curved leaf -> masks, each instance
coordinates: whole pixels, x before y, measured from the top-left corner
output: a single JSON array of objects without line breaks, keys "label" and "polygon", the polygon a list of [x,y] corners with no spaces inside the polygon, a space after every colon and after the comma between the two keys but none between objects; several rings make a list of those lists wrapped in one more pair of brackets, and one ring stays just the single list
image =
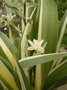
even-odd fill
[{"label": "curved leaf", "polygon": [[67,52],[63,52],[61,53],[54,53],[41,55],[29,57],[19,60],[20,63],[22,67],[28,68],[34,66],[38,64],[42,64],[48,62],[55,60],[56,60],[62,57],[62,58],[66,56],[67,56]]},{"label": "curved leaf", "polygon": [[[48,88],[52,87],[53,85],[53,88],[57,86],[63,85],[63,84],[67,82],[67,60],[65,60],[64,63],[62,61],[62,65],[53,72],[54,73],[49,74],[49,76],[47,78],[44,88],[46,90]],[[60,65],[60,64],[59,63],[59,65]]]},{"label": "curved leaf", "polygon": [[[14,45],[8,38],[6,35],[1,32],[0,33],[0,37],[8,48],[11,52],[13,56],[17,59],[19,59],[19,53],[17,49]],[[0,43],[1,45],[1,41]]]},{"label": "curved leaf", "polygon": [[0,71],[0,79],[4,82],[7,87],[11,89],[18,90],[18,89],[15,82],[13,77],[8,70],[1,60],[0,61],[0,68],[1,66]]}]

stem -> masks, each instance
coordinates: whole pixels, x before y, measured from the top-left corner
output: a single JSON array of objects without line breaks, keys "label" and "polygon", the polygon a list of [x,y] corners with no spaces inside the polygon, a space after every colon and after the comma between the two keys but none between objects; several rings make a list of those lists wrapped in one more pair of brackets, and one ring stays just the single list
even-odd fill
[{"label": "stem", "polygon": [[[38,65],[36,65],[36,69],[35,78],[35,90],[41,90],[42,86],[42,65],[40,64]],[[41,0],[40,15],[39,22],[39,29],[38,36],[38,40],[41,40],[42,34],[42,29],[41,31],[42,27],[42,15],[43,9],[42,11],[43,5],[43,0]]]},{"label": "stem", "polygon": [[36,70],[35,81],[35,90],[41,90],[41,64],[40,64],[36,66]]},{"label": "stem", "polygon": [[12,32],[9,24],[9,38],[13,43],[14,41],[13,37]]}]

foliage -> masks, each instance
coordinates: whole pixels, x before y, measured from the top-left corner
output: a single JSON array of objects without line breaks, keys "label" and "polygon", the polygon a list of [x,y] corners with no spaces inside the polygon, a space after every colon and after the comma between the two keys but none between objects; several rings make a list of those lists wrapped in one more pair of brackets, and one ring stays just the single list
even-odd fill
[{"label": "foliage", "polygon": [[[63,41],[63,36],[64,36],[67,23],[67,11],[65,11],[64,15],[59,24],[58,21],[58,13],[57,4],[55,4],[59,1],[55,2],[55,0],[50,0],[52,1],[46,0],[24,0],[26,1],[20,0],[4,0],[3,2],[5,5],[6,14],[4,15],[2,15],[0,25],[1,23],[1,29],[2,31],[2,27],[5,31],[6,35],[1,32],[0,33],[0,85],[0,89],[13,90],[40,90],[44,89],[47,90],[47,89],[51,90],[60,86],[66,83],[67,83],[67,55],[66,48],[64,51],[66,52],[61,52],[60,48]],[[31,44],[31,47],[29,47],[28,42]],[[42,44],[44,40],[45,44],[43,46]],[[43,51],[44,54],[40,53],[43,52],[40,50],[44,50]],[[27,51],[29,50],[34,50],[32,51]],[[33,39],[33,43],[32,41]]]},{"label": "foliage", "polygon": [[58,7],[59,15],[59,19],[63,19],[62,18],[67,8],[67,1],[65,0],[56,0]]}]

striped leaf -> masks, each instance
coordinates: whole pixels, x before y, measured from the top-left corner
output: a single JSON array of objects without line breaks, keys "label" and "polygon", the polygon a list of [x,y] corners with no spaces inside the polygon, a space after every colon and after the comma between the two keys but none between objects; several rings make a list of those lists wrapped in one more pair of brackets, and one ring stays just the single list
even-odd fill
[{"label": "striped leaf", "polygon": [[[13,56],[17,59],[19,59],[19,53],[17,49],[14,45],[8,38],[6,35],[0,32],[0,38],[8,48],[11,52]],[[1,43],[0,42],[0,44],[1,44]]]},{"label": "striped leaf", "polygon": [[[39,3],[40,6],[39,9],[40,7],[40,12],[39,23],[38,36],[38,40],[42,40],[42,39],[46,42],[47,42],[46,48],[45,49],[45,53],[54,53],[56,51],[56,47],[58,38],[58,15],[57,6],[55,2],[54,1],[54,0],[49,1],[51,0],[39,0],[40,5]],[[47,64],[37,66],[36,69],[37,69],[36,72],[38,72],[38,71],[41,73],[37,73],[38,75],[36,75],[38,79],[41,78],[40,81],[40,84],[41,82],[42,83],[41,87],[43,84],[44,81],[45,83],[46,78],[51,66],[51,63],[45,63]],[[39,89],[40,87],[39,86],[41,85],[38,85],[39,88],[37,89],[41,90]],[[39,82],[37,79],[36,81],[38,81],[37,83],[39,83]],[[37,76],[39,75],[39,77]],[[40,70],[39,69],[40,67]]]},{"label": "striped leaf", "polygon": [[[0,33],[1,35],[4,35],[2,37],[0,37],[0,46],[3,50],[9,61],[12,65],[13,66],[13,69],[16,69],[16,71],[17,73],[16,74],[12,74],[16,76],[13,76],[13,79],[15,79],[14,81],[17,81],[19,77],[19,81],[20,81],[21,88],[22,90],[27,90],[27,88],[29,88],[29,90],[31,90],[30,87],[29,83],[28,84],[26,84],[29,81],[27,79],[22,68],[21,69],[19,64],[16,59],[13,55],[14,52],[13,53],[11,52],[12,50],[11,49],[12,47],[14,48],[14,50],[15,50],[15,47],[13,47],[14,46],[7,37],[7,36],[5,36],[4,34]],[[0,73],[0,76],[3,82],[4,81],[4,84],[6,81],[4,75],[3,75]],[[4,68],[4,71],[5,71],[4,74],[8,74],[6,76],[9,76],[10,75],[10,73],[8,73],[9,71],[7,72],[5,71],[6,69]],[[3,61],[5,65],[4,65],[4,67],[6,67],[6,65],[7,65],[7,68],[8,66],[5,61]],[[11,85],[10,88],[14,88]],[[9,41],[7,45],[7,40]],[[11,47],[8,46],[11,45]],[[17,90],[17,89],[14,89],[14,90]],[[17,78],[16,80],[15,78]],[[6,39],[6,42],[5,39]],[[7,69],[8,70],[9,68]],[[22,73],[21,70],[22,70]],[[16,84],[17,82],[15,83]],[[15,52],[17,52],[15,51]],[[16,75],[16,74],[18,74]],[[18,77],[17,76],[18,75]],[[4,36],[5,36],[5,37]],[[3,59],[2,59],[3,60]],[[2,61],[1,61],[2,62]],[[0,63],[1,64],[1,63]],[[1,65],[0,65],[1,66]],[[3,65],[2,65],[3,66]],[[2,71],[1,71],[2,72]],[[2,77],[3,77],[3,78]],[[9,78],[10,79],[10,78]],[[9,80],[10,81],[10,80]],[[8,83],[7,84],[8,84]],[[9,86],[9,85],[8,85]],[[19,90],[20,90],[20,89]]]},{"label": "striped leaf", "polygon": [[41,55],[29,57],[19,60],[20,63],[22,67],[28,68],[34,66],[38,64],[42,64],[48,62],[55,60],[56,60],[62,57],[62,58],[66,56],[67,56],[67,52],[63,52],[61,53],[54,53]]},{"label": "striped leaf", "polygon": [[11,89],[18,90],[17,86],[12,75],[11,74],[8,70],[6,66],[5,66],[1,60],[0,61],[0,68],[1,66],[0,71],[0,78],[7,87],[9,89]]}]

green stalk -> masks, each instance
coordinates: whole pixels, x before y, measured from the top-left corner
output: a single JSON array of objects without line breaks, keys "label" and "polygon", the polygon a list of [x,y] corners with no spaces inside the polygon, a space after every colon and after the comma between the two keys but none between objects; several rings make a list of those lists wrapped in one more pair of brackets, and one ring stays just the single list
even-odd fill
[{"label": "green stalk", "polygon": [[[31,31],[31,27],[32,23],[31,20],[35,12],[36,8],[37,7],[35,7],[31,14],[29,18],[30,20],[30,22],[27,22],[26,27],[24,25],[22,21],[22,23],[23,27],[22,25],[22,32],[23,34],[21,42],[21,58],[24,58],[28,56],[28,49],[27,51],[28,45],[27,36],[30,32]],[[24,70],[29,81],[29,71],[30,70],[26,69]]]},{"label": "green stalk", "polygon": [[[51,1],[47,0],[40,0],[39,4],[40,2],[40,15],[39,22],[38,37],[39,42],[41,40],[45,40],[43,41],[47,42],[47,45],[45,49],[45,53],[54,53],[56,51],[56,47],[58,38],[58,15],[57,6],[55,2],[53,1],[55,0],[49,0]],[[51,65],[53,63],[45,63],[47,64],[37,65],[36,68],[35,83],[35,90],[41,90],[46,81],[46,79],[48,75],[49,69],[50,71]]]},{"label": "green stalk", "polygon": [[13,43],[14,41],[13,37],[12,32],[9,24],[9,31],[8,32],[9,38]]},{"label": "green stalk", "polygon": [[[42,77],[41,73],[42,69],[41,71],[42,67],[41,69],[41,64],[37,65],[36,64],[36,68],[35,79],[35,90],[41,90],[42,84],[41,86],[42,82]],[[43,12],[42,8],[43,4],[43,0],[41,0],[41,5],[40,9],[41,13],[40,11],[40,16],[39,23],[40,21],[39,26],[39,28],[38,40],[42,40],[41,39],[42,35],[41,37],[42,33],[42,30],[39,30],[42,29],[42,12]]]}]

